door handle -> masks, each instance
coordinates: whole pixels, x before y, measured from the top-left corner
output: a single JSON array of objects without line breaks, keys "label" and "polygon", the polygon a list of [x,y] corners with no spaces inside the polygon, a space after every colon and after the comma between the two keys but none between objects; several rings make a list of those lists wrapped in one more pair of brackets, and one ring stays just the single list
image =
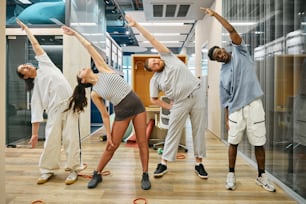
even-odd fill
[{"label": "door handle", "polygon": [[30,97],[30,93],[31,92],[27,91],[27,97],[26,102],[27,110],[30,110],[31,106]]}]

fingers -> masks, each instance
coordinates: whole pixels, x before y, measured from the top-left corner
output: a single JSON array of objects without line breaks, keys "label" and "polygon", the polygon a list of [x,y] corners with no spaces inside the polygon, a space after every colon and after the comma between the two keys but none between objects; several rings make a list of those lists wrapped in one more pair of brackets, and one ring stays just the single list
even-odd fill
[{"label": "fingers", "polygon": [[135,20],[128,15],[126,15],[125,18],[128,23],[129,26],[131,27],[135,25]]},{"label": "fingers", "polygon": [[106,148],[108,151],[113,151],[115,146],[111,140],[107,139],[107,143]]},{"label": "fingers", "polygon": [[74,33],[73,29],[70,29],[72,28],[65,26],[60,27],[62,28],[64,33],[68,35],[74,35]]},{"label": "fingers", "polygon": [[114,147],[114,144],[111,139],[107,142],[111,145],[110,146]]},{"label": "fingers", "polygon": [[209,8],[200,7],[200,11],[201,10],[207,14],[209,15],[213,15],[213,10],[212,10]]},{"label": "fingers", "polygon": [[130,16],[129,15],[125,15],[125,18],[128,22],[130,20]]},{"label": "fingers", "polygon": [[31,144],[31,148],[35,148],[36,144],[35,140],[29,139],[31,140],[27,143]]},{"label": "fingers", "polygon": [[23,28],[25,27],[25,24],[17,18],[16,19],[17,24]]}]

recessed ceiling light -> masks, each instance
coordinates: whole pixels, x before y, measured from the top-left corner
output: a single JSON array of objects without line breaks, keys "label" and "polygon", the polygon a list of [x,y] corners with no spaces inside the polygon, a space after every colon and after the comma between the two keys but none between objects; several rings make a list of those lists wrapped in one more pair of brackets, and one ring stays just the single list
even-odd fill
[{"label": "recessed ceiling light", "polygon": [[155,36],[179,36],[182,34],[178,33],[151,33]]},{"label": "recessed ceiling light", "polygon": [[255,25],[258,23],[254,22],[231,22],[230,24],[234,26],[250,26]]},{"label": "recessed ceiling light", "polygon": [[78,23],[71,23],[72,26],[97,26],[97,24],[96,23],[86,22],[80,22]]},{"label": "recessed ceiling light", "polygon": [[140,25],[145,26],[182,26],[185,24],[183,23],[139,23]]}]

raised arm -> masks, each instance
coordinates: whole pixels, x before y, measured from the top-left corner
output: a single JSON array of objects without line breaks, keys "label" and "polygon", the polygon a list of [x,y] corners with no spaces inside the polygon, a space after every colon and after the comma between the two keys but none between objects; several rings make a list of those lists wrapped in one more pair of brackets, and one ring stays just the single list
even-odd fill
[{"label": "raised arm", "polygon": [[22,22],[18,19],[16,19],[17,24],[21,27],[21,29],[25,31],[27,35],[27,36],[31,43],[34,50],[36,56],[39,56],[45,53],[44,51],[35,37],[32,33],[30,29]]},{"label": "raised arm", "polygon": [[130,27],[134,27],[147,39],[158,52],[170,52],[170,51],[165,45],[160,42],[150,33],[142,26],[136,22],[133,18],[127,15],[126,14],[125,18],[127,21]]},{"label": "raised arm", "polygon": [[87,50],[91,56],[96,66],[100,72],[114,72],[106,63],[103,58],[98,52],[94,46],[85,38],[76,31],[71,28],[66,26],[62,26],[62,28],[64,32],[64,34],[71,36],[75,36],[78,40]]},{"label": "raised arm", "polygon": [[231,39],[234,44],[239,45],[240,45],[242,40],[241,36],[240,36],[232,25],[225,19],[216,12],[213,10],[209,8],[201,8],[203,7],[199,8],[206,13],[211,16],[214,16],[229,33]]}]

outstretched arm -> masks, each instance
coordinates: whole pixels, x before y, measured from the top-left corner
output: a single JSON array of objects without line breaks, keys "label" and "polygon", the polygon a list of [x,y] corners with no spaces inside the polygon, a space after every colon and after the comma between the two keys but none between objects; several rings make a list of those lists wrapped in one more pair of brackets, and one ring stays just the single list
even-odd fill
[{"label": "outstretched arm", "polygon": [[75,36],[78,40],[87,50],[91,56],[96,66],[100,72],[113,72],[113,71],[106,63],[103,58],[98,52],[94,46],[85,38],[76,31],[71,28],[66,26],[62,26],[62,28],[65,34],[71,36]]},{"label": "outstretched arm", "polygon": [[160,42],[150,33],[142,26],[136,22],[133,18],[127,15],[126,14],[126,19],[129,24],[130,27],[134,27],[147,39],[158,52],[170,52],[170,51],[165,45]]},{"label": "outstretched arm", "polygon": [[105,106],[103,101],[101,97],[94,91],[93,92],[92,90],[91,95],[92,100],[99,111],[103,120],[103,122],[106,132],[108,145],[109,143],[112,146],[114,146],[112,139],[111,132],[110,117]]},{"label": "outstretched arm", "polygon": [[225,19],[216,12],[213,10],[209,8],[203,8],[201,7],[200,9],[208,14],[208,15],[213,16],[218,20],[225,29],[229,32],[230,36],[231,39],[234,44],[239,45],[240,45],[242,40],[241,36],[240,36],[232,25]]},{"label": "outstretched arm", "polygon": [[34,50],[36,56],[40,56],[40,55],[44,54],[44,51],[35,37],[27,26],[22,22],[18,19],[16,19],[17,24],[21,27],[21,29],[25,31],[27,35],[27,36],[31,43]]}]

